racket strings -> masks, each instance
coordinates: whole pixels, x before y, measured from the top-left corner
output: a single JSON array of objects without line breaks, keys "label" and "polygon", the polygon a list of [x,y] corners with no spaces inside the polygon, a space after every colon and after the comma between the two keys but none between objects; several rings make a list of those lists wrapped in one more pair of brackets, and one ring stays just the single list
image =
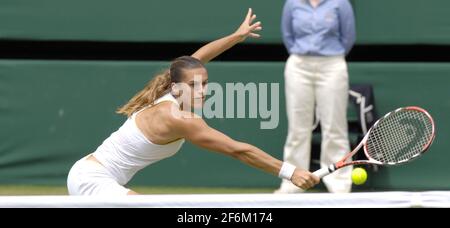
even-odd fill
[{"label": "racket strings", "polygon": [[390,114],[380,121],[371,131],[367,141],[367,152],[370,157],[385,164],[394,164],[403,162],[412,159],[420,154],[431,139],[433,131],[433,125],[432,121],[425,113],[418,111],[405,109]]}]

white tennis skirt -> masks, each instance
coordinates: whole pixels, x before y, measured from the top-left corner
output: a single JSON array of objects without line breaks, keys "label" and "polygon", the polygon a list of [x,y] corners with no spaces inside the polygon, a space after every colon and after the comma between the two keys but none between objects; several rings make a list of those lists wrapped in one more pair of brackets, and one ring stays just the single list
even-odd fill
[{"label": "white tennis skirt", "polygon": [[75,163],[72,167],[68,175],[67,184],[69,195],[90,195],[121,196],[126,195],[130,190],[119,184],[111,174],[107,171],[105,167],[100,164],[90,160],[87,160],[88,155]]}]

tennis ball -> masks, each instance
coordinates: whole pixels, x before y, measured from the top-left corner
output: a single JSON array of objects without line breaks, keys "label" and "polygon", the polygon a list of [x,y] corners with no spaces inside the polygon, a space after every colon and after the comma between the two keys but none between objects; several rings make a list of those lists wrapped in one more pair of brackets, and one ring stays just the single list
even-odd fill
[{"label": "tennis ball", "polygon": [[352,180],[355,185],[360,185],[364,184],[367,179],[367,172],[362,168],[354,168],[352,172]]}]

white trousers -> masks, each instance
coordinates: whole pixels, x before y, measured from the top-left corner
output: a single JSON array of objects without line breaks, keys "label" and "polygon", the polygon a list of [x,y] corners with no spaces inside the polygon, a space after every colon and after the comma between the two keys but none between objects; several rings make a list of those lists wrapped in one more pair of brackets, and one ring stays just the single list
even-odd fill
[{"label": "white trousers", "polygon": [[[326,57],[316,57],[291,55],[286,63],[285,72],[285,84],[286,102],[288,121],[288,135],[284,149],[284,160],[302,169],[309,170],[311,155],[311,145],[314,116],[315,110],[320,121],[322,136],[320,161],[321,167],[325,167],[341,159],[349,150],[348,130],[347,121],[347,110],[349,83],[347,65],[344,56]],[[352,167],[347,167],[339,170],[332,174],[322,179],[329,192],[338,193],[346,193],[351,191],[351,173]],[[283,180],[278,193],[293,193],[301,191],[289,181]]]}]

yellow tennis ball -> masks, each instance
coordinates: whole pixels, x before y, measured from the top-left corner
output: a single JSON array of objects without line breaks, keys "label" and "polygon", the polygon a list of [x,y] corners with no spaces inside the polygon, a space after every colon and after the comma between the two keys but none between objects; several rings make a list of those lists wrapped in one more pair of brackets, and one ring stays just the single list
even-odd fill
[{"label": "yellow tennis ball", "polygon": [[367,179],[367,172],[362,168],[354,168],[352,172],[352,180],[355,185],[360,185],[364,184]]}]

